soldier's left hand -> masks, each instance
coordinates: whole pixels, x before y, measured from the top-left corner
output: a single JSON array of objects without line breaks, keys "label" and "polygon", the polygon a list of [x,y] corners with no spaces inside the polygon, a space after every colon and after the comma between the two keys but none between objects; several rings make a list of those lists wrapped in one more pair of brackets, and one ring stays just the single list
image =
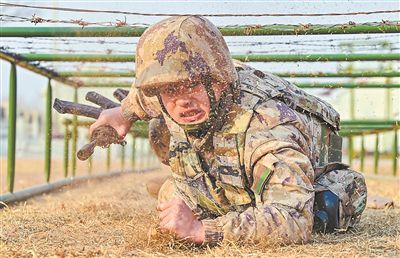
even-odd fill
[{"label": "soldier's left hand", "polygon": [[159,213],[160,223],[160,229],[168,231],[176,235],[178,239],[183,239],[187,241],[200,244],[204,242],[204,229],[201,221],[198,220],[191,210],[182,199],[176,198],[172,200],[167,202],[161,203],[157,206],[157,210],[161,212]]}]

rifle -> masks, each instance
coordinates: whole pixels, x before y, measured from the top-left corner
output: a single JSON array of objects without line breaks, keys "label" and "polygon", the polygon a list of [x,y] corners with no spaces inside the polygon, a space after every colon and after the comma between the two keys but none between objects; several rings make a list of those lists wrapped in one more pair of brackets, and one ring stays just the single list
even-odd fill
[{"label": "rifle", "polygon": [[[120,106],[121,105],[107,98],[96,92],[91,91],[87,93],[85,99],[100,106],[101,108],[91,106],[62,100],[56,98],[53,105],[54,109],[61,114],[70,114],[92,118],[97,119],[103,110],[113,108]],[[96,146],[103,147],[107,147],[111,144],[118,144],[125,145],[127,141],[121,140],[116,130],[112,127],[108,125],[102,125],[94,130],[89,143],[83,146],[77,153],[77,157],[82,161],[88,159],[93,153]],[[129,91],[120,89],[118,89],[114,92],[114,96],[121,102],[128,95]]]}]

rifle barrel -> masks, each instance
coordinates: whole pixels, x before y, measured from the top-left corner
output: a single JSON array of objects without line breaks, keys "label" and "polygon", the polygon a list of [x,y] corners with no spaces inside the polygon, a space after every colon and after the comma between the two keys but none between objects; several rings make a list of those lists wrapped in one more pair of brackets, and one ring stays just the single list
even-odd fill
[{"label": "rifle barrel", "polygon": [[70,114],[92,118],[97,119],[101,113],[102,109],[87,105],[61,100],[57,98],[54,101],[53,108],[58,112],[61,114]]}]

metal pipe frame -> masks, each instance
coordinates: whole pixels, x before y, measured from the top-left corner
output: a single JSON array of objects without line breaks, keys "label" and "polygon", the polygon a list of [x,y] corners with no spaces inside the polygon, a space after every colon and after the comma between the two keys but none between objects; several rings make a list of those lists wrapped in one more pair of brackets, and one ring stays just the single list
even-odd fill
[{"label": "metal pipe frame", "polygon": [[[400,72],[396,71],[382,72],[376,72],[373,71],[369,72],[365,72],[347,73],[343,72],[333,73],[325,72],[303,73],[272,73],[280,77],[293,78],[307,78],[311,77],[320,78],[330,77],[335,78],[342,78],[349,77],[353,78],[362,77],[400,77]],[[132,78],[136,76],[135,71],[126,71],[114,72],[110,71],[106,72],[100,71],[58,71],[58,76],[63,78],[74,77],[98,77],[96,78],[108,77],[112,78],[117,77],[117,78],[126,77]]]},{"label": "metal pipe frame", "polygon": [[16,137],[16,123],[17,115],[16,117],[17,111],[17,76],[16,65],[12,62],[10,71],[9,94],[9,101],[8,106],[9,110],[8,121],[8,129],[7,162],[7,188],[9,192],[13,192],[14,187],[15,171],[15,159]]},{"label": "metal pipe frame", "polygon": [[[232,55],[232,58],[245,62],[317,62],[340,61],[400,61],[400,56],[396,53],[374,54],[325,54],[321,53],[321,54],[254,54],[243,55],[245,54]],[[23,54],[19,55],[21,60],[30,62],[37,61],[62,62],[135,62],[135,55],[123,54],[113,54],[115,55],[107,54],[56,54],[42,53],[40,54]]]},{"label": "metal pipe frame", "polygon": [[0,50],[0,59],[14,63],[19,66],[35,73],[54,80],[67,85],[75,87],[79,87],[80,85],[80,81],[75,79],[76,80],[72,80],[68,78],[60,77],[59,78],[58,73],[52,70],[42,67],[38,64],[34,64],[23,60],[23,57],[17,54],[7,52],[3,50]]},{"label": "metal pipe frame", "polygon": [[[341,129],[339,132],[340,135],[346,137],[352,135],[370,134],[374,134],[378,132],[391,131],[391,130],[400,129],[400,120],[356,120],[352,121],[341,121]],[[130,132],[134,133],[135,137],[148,138],[148,122],[142,121],[136,121],[133,125]],[[77,120],[77,127],[88,127],[95,121],[84,120]],[[67,125],[73,124],[71,119],[64,119],[63,123]]]},{"label": "metal pipe frame", "polygon": [[17,202],[23,201],[27,199],[35,196],[53,191],[61,188],[65,186],[78,184],[87,182],[90,180],[94,180],[108,178],[118,176],[129,173],[134,172],[139,172],[137,173],[143,172],[152,171],[159,168],[158,167],[149,168],[140,170],[134,170],[122,172],[103,173],[103,174],[75,177],[65,178],[51,183],[47,183],[35,186],[13,193],[8,193],[0,195],[0,209],[5,207],[10,204]]},{"label": "metal pipe frame", "polygon": [[46,91],[45,114],[45,166],[44,164],[45,170],[45,178],[46,182],[50,182],[51,166],[51,156],[52,134],[52,92],[51,79],[49,79],[48,82]]},{"label": "metal pipe frame", "polygon": [[[75,176],[76,174],[77,162],[77,158],[75,154],[76,152],[77,154],[77,149],[78,129],[78,120],[77,115],[73,115],[72,118],[72,136],[71,134],[72,142],[71,150],[73,154],[71,157],[72,176]],[[74,95],[73,100],[76,104],[78,101],[78,88],[75,88],[74,91]]]},{"label": "metal pipe frame", "polygon": [[[248,25],[229,27],[219,27],[219,29],[224,36],[254,36],[277,35],[310,35],[333,34],[355,34],[378,33],[398,33],[400,29],[395,22],[386,24],[379,22],[350,25],[351,24],[327,24],[287,25],[283,24],[261,25]],[[50,27],[3,27],[0,33],[0,37],[139,37],[148,28],[145,26],[136,27]]]},{"label": "metal pipe frame", "polygon": [[[326,88],[330,89],[337,88],[345,88],[350,89],[361,88],[400,88],[400,84],[396,83],[336,83],[338,82],[332,83],[300,83],[292,82],[300,88]],[[117,81],[101,82],[97,82],[93,81],[91,82],[86,82],[81,85],[81,87],[109,88],[129,88],[132,86],[132,82]]]}]

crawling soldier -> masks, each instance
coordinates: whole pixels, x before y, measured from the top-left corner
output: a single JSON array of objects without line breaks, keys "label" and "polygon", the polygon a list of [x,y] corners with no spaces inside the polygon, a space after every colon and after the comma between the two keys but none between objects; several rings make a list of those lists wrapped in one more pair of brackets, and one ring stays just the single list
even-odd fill
[{"label": "crawling soldier", "polygon": [[339,125],[339,114],[326,102],[301,90],[289,82],[271,74],[262,72],[231,59],[227,45],[218,29],[206,19],[196,16],[181,16],[165,19],[147,29],[138,42],[136,54],[136,80],[128,96],[120,107],[103,111],[99,119],[91,127],[91,131],[101,125],[108,124],[115,128],[120,136],[124,137],[129,130],[134,119],[150,120],[150,141],[160,159],[171,168],[172,174],[162,185],[158,193],[160,228],[190,242],[215,244],[223,240],[246,242],[269,241],[284,243],[304,243],[310,240],[312,230],[323,231],[345,230],[357,223],[366,204],[366,188],[363,176],[341,163],[341,139],[338,135]]}]

